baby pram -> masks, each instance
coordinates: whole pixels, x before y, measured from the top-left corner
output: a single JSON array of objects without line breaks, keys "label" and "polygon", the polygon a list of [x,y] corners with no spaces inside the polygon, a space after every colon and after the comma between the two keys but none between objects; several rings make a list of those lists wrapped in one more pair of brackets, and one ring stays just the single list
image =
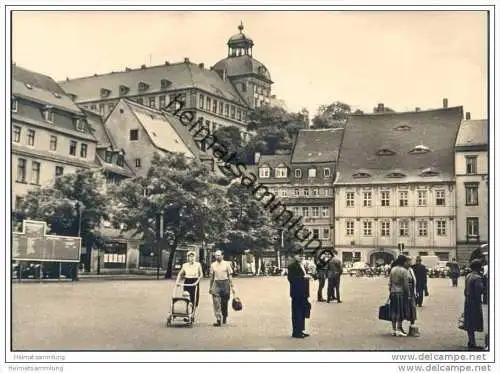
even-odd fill
[{"label": "baby pram", "polygon": [[195,301],[197,298],[198,286],[199,280],[198,282],[191,284],[176,283],[173,290],[172,300],[169,314],[167,318],[166,325],[168,328],[177,322],[181,325],[192,327],[194,323],[195,319],[196,309],[196,304],[192,303],[189,297],[181,296],[185,287],[190,287],[194,286],[195,292],[194,297]]}]

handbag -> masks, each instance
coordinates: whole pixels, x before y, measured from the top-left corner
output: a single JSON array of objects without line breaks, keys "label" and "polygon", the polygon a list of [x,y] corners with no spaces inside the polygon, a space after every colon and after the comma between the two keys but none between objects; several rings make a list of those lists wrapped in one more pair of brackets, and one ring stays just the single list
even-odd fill
[{"label": "handbag", "polygon": [[464,313],[462,313],[459,315],[458,322],[458,328],[462,330],[466,330],[464,320]]},{"label": "handbag", "polygon": [[234,297],[232,301],[232,307],[234,311],[240,311],[244,308],[243,307],[242,303],[239,297]]},{"label": "handbag", "polygon": [[379,314],[378,316],[379,320],[388,321],[392,321],[391,314],[390,306],[390,302],[389,298],[388,298],[386,303],[383,305],[379,307]]}]

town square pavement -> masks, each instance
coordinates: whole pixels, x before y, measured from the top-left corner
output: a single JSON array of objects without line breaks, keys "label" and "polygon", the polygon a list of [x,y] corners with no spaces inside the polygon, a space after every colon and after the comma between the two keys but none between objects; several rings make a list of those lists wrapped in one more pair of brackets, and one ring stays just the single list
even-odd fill
[{"label": "town square pavement", "polygon": [[[192,328],[180,327],[164,327],[169,312],[174,280],[151,280],[135,281],[129,280],[35,283],[12,283],[12,350],[252,350],[465,350],[466,334],[457,328],[457,319],[463,307],[463,276],[459,282],[459,288],[452,288],[450,279],[429,279],[430,296],[425,298],[424,307],[418,309],[418,320],[421,336],[417,338],[391,336],[391,323],[378,321],[378,307],[386,301],[388,294],[388,279],[384,277],[352,277],[344,275],[341,284],[342,303],[316,303],[317,280],[311,284],[312,315],[308,325],[309,339],[291,339],[290,302],[286,277],[235,277],[235,288],[244,305],[241,312],[230,311],[228,324],[218,328],[211,325],[214,321],[211,297],[208,293],[208,279],[201,282],[201,296],[195,324]],[[479,334],[478,342],[484,344],[484,334]]]}]

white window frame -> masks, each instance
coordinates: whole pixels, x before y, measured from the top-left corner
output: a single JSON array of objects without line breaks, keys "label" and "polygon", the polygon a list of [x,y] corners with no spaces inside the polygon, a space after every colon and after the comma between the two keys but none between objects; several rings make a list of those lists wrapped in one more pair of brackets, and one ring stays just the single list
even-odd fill
[{"label": "white window frame", "polygon": [[384,237],[390,237],[390,221],[382,221],[381,224],[381,236]]},{"label": "white window frame", "polygon": [[311,217],[318,218],[320,215],[320,210],[318,206],[313,206],[312,209]]},{"label": "white window frame", "polygon": [[302,207],[302,216],[305,217],[309,217],[309,207]]},{"label": "white window frame", "polygon": [[275,177],[278,178],[286,178],[287,176],[287,168],[285,167],[279,167],[275,169]]},{"label": "white window frame", "polygon": [[323,206],[322,209],[322,217],[326,217],[324,218],[330,217],[330,208],[326,206]]},{"label": "white window frame", "polygon": [[355,203],[355,193],[353,192],[346,192],[346,207],[353,208]]},{"label": "white window frame", "polygon": [[390,191],[381,191],[381,206],[384,207],[390,207]]},{"label": "white window frame", "polygon": [[427,237],[428,235],[428,221],[426,220],[418,220],[417,226],[418,236],[421,237]]},{"label": "white window frame", "polygon": [[367,237],[373,235],[373,225],[372,221],[366,220],[364,220],[363,223],[363,236]]},{"label": "white window frame", "polygon": [[[446,206],[446,195],[445,190],[436,190],[436,206]],[[442,200],[443,202],[441,205],[440,203],[439,205],[438,200]]]},{"label": "white window frame", "polygon": [[436,228],[437,236],[447,236],[447,224],[446,220],[437,220],[436,224]]},{"label": "white window frame", "polygon": [[399,236],[402,237],[409,237],[409,221],[405,219],[399,221]]},{"label": "white window frame", "polygon": [[372,207],[372,192],[370,191],[365,191],[367,192],[363,192],[363,207]]},{"label": "white window frame", "polygon": [[308,177],[311,178],[315,178],[317,174],[317,172],[316,168],[309,168],[308,171]]},{"label": "white window frame", "polygon": [[[408,207],[408,199],[409,195],[408,191],[399,191],[399,207]],[[404,202],[404,203],[401,202],[405,201]]]},{"label": "white window frame", "polygon": [[354,222],[353,220],[350,220],[346,221],[346,236],[354,236]]},{"label": "white window frame", "polygon": [[324,171],[324,175],[325,179],[326,177],[330,177],[331,176],[331,172],[330,168],[326,167],[322,170]]},{"label": "white window frame", "polygon": [[418,190],[417,193],[417,206],[422,207],[428,206],[427,205],[427,191],[425,190]]},{"label": "white window frame", "polygon": [[[330,228],[323,228],[322,231],[322,235],[323,239],[330,239]],[[326,231],[326,235],[325,233]]]},{"label": "white window frame", "polygon": [[270,168],[268,167],[263,167],[259,168],[259,177],[262,178],[269,178],[270,176]]},{"label": "white window frame", "polygon": [[294,170],[295,178],[302,178],[302,170],[300,168],[297,168]]}]

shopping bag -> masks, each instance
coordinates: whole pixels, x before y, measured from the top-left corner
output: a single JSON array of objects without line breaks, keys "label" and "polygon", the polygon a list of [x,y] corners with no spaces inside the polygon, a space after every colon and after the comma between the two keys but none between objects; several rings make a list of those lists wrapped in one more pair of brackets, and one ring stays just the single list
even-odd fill
[{"label": "shopping bag", "polygon": [[378,316],[379,320],[388,321],[392,321],[391,314],[389,298],[386,303],[383,305],[379,307],[379,314]]},{"label": "shopping bag", "polygon": [[232,301],[232,307],[234,311],[241,311],[243,307],[242,303],[239,297],[234,297]]}]

